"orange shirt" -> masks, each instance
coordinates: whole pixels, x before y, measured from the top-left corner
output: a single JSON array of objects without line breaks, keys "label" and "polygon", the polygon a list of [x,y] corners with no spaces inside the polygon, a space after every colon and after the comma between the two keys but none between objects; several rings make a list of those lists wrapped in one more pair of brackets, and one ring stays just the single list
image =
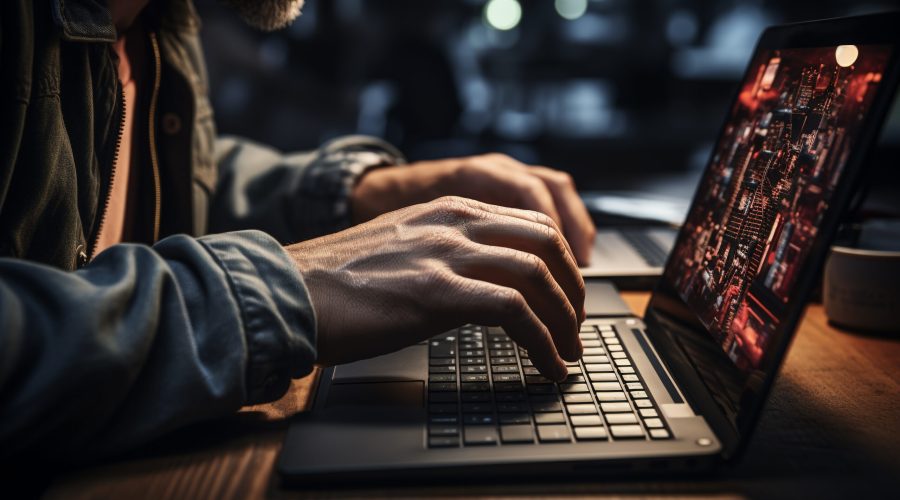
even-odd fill
[{"label": "orange shirt", "polygon": [[[125,48],[129,35],[125,34],[117,39],[113,46],[118,56],[118,75],[124,95],[124,115],[118,149],[114,164],[106,212],[98,236],[94,256],[107,248],[123,241],[127,225],[129,184],[132,176],[133,134],[137,114],[137,81],[132,70],[132,63]],[[141,36],[140,31],[130,36]]]}]

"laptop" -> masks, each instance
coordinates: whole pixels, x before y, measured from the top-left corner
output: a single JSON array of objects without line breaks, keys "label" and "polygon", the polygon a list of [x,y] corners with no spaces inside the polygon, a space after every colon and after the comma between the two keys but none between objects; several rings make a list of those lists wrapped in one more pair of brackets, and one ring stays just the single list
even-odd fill
[{"label": "laptop", "polygon": [[643,317],[593,315],[580,327],[585,356],[570,365],[567,380],[557,384],[540,376],[524,352],[500,328],[468,324],[392,354],[323,370],[310,409],[291,423],[277,466],[286,483],[344,482],[362,480],[467,480],[478,477],[595,477],[605,474],[676,472],[703,469],[737,458],[751,434],[817,278],[829,243],[862,179],[862,161],[873,144],[900,78],[900,12],[773,27],[763,33],[723,126],[686,218]]},{"label": "laptop", "polygon": [[677,237],[677,229],[669,226],[635,226],[631,227],[599,227],[592,251],[591,265],[581,269],[583,278],[602,278],[611,281],[623,289],[652,289],[658,279],[662,275],[663,267]]}]

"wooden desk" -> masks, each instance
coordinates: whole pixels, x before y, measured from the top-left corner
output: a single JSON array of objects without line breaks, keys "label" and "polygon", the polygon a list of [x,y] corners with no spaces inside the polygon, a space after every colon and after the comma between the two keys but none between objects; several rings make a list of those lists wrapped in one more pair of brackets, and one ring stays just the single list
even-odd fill
[{"label": "wooden desk", "polygon": [[[125,498],[129,500],[171,498],[253,498],[299,496],[381,496],[386,497],[534,495],[620,496],[627,495],[726,497],[795,497],[799,498],[895,496],[900,488],[900,340],[846,333],[827,324],[821,305],[810,306],[755,436],[742,462],[706,477],[681,480],[584,483],[535,483],[512,485],[446,485],[302,492],[281,490],[273,466],[287,426],[285,418],[303,409],[314,377],[296,381],[286,397],[272,404],[248,408],[231,418],[181,431],[153,449],[142,451],[133,458],[69,473],[55,480],[46,494],[51,498]],[[635,311],[642,312],[649,297],[647,293],[624,293],[624,298]]]}]

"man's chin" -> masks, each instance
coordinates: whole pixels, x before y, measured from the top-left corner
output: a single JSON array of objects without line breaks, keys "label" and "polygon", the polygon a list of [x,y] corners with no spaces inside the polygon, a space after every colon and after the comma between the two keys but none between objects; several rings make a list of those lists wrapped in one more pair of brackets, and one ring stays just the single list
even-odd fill
[{"label": "man's chin", "polygon": [[253,27],[266,31],[271,31],[283,28],[287,26],[300,15],[304,0],[220,0],[225,4],[235,9],[244,20]]}]

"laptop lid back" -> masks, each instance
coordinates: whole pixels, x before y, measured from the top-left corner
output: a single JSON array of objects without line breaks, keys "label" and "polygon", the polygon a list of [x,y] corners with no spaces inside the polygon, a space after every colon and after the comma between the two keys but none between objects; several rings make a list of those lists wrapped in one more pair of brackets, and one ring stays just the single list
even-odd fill
[{"label": "laptop lid back", "polygon": [[774,27],[763,33],[722,129],[688,215],[647,311],[648,334],[664,346],[659,350],[668,363],[696,382],[688,390],[722,440],[726,457],[735,457],[751,432],[818,276],[830,243],[860,180],[861,164],[875,140],[898,83],[900,12]]}]

